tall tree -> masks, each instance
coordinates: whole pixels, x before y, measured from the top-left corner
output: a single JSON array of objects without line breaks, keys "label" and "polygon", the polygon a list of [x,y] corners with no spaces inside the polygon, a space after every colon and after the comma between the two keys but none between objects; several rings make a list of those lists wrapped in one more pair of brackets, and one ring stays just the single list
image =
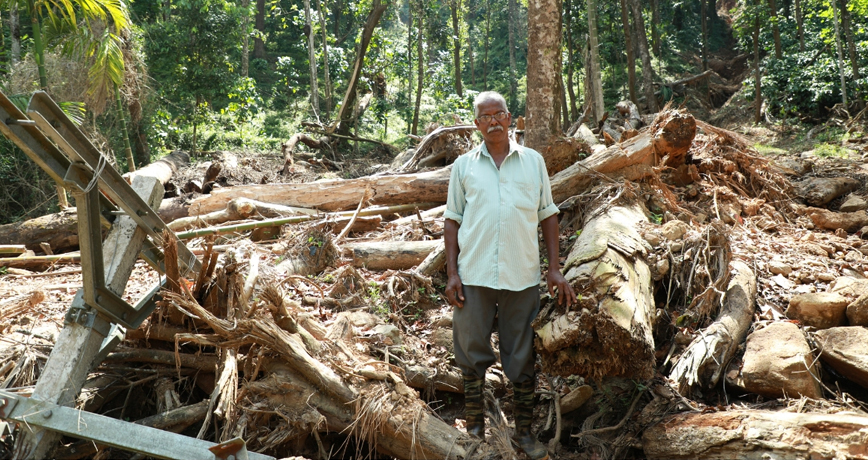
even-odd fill
[{"label": "tall tree", "polygon": [[476,85],[476,77],[473,46],[473,34],[471,17],[470,12],[473,8],[473,6],[469,5],[465,18],[465,22],[467,25],[468,30],[467,37],[467,53],[469,61],[470,79],[470,84],[473,89]]},{"label": "tall tree", "polygon": [[707,7],[707,0],[701,0],[701,18],[702,40],[702,47],[701,51],[702,65],[701,69],[704,73],[708,68],[708,23],[707,18],[708,14]]},{"label": "tall tree", "polygon": [[[759,124],[762,120],[762,98],[761,85],[760,62],[760,48],[759,44],[760,32],[760,20],[758,11],[754,11],[753,41],[754,53],[754,81],[755,85],[754,104],[754,123]],[[758,4],[760,0],[756,0]]]},{"label": "tall tree", "polygon": [[488,75],[489,57],[491,14],[491,0],[486,0],[485,36],[484,43],[483,75],[483,85],[485,90],[488,90]]},{"label": "tall tree", "polygon": [[316,63],[315,43],[314,39],[315,35],[312,25],[311,11],[310,4],[310,0],[304,0],[305,16],[305,32],[307,36],[309,65],[310,71],[310,99],[312,107],[316,117],[319,118],[319,112],[318,75]]},{"label": "tall tree", "polygon": [[778,23],[778,19],[776,1],[774,0],[768,0],[774,43],[775,58],[779,60],[783,58],[780,30]]},{"label": "tall tree", "polygon": [[424,23],[424,11],[423,0],[418,0],[417,18],[418,34],[416,39],[417,45],[417,76],[418,78],[415,99],[414,110],[411,132],[414,136],[418,134],[418,129],[419,115],[421,103],[422,89],[424,78],[423,40],[424,34],[423,21]]},{"label": "tall tree", "polygon": [[[856,52],[856,48],[851,25],[851,15],[849,9],[847,0],[842,0],[841,8],[842,24],[847,45],[849,61],[851,66],[852,78],[854,82],[861,82],[861,75]],[[864,102],[862,99],[861,89],[857,89],[856,98],[860,109],[864,106]]]},{"label": "tall tree", "polygon": [[597,26],[597,9],[595,0],[587,0],[587,14],[589,30],[587,54],[585,61],[588,69],[586,77],[586,104],[589,104],[595,121],[600,121],[605,113],[605,109],[603,97],[601,72],[599,56],[599,50]]},{"label": "tall tree", "polygon": [[566,0],[564,17],[565,23],[564,31],[566,39],[567,55],[568,62],[567,67],[567,76],[566,88],[569,95],[569,107],[572,120],[576,120],[579,115],[576,100],[576,96],[574,88],[574,58],[575,48],[573,43],[572,24],[572,18],[573,14],[572,7],[572,0]]},{"label": "tall tree", "polygon": [[20,61],[21,51],[21,38],[18,3],[12,3],[10,10],[10,39],[11,43],[10,48],[10,62],[14,65]]},{"label": "tall tree", "polygon": [[646,105],[650,113],[656,113],[658,109],[656,98],[654,94],[653,81],[654,72],[651,63],[640,0],[630,0],[633,14],[634,26],[638,42],[638,46],[642,62],[643,89],[646,100]]},{"label": "tall tree", "polygon": [[553,137],[560,135],[561,95],[562,91],[561,78],[561,0],[539,0],[528,2],[528,68],[534,70],[527,73],[527,100],[525,145],[541,152],[545,151]]},{"label": "tall tree", "polygon": [[325,100],[326,106],[325,113],[325,117],[327,120],[330,116],[332,108],[332,89],[329,66],[329,60],[328,39],[325,18],[323,14],[320,0],[315,0],[318,14],[320,21],[320,29],[322,34],[323,62],[324,72],[325,94]]},{"label": "tall tree", "polygon": [[839,24],[839,16],[837,0],[829,0],[833,10],[833,16],[838,62],[838,68],[841,82],[842,100],[845,107],[848,105],[847,89],[846,85],[845,70],[843,54],[843,49]]},{"label": "tall tree", "polygon": [[242,53],[241,60],[242,58],[241,73],[243,77],[249,77],[249,30],[248,32],[249,24],[249,10],[250,0],[242,0],[243,20],[242,27],[243,31],[242,40]]},{"label": "tall tree", "polygon": [[653,52],[655,56],[660,57],[661,53],[660,40],[660,36],[658,26],[660,24],[659,11],[659,0],[651,0],[652,22],[651,26],[652,38],[652,46]]},{"label": "tall tree", "polygon": [[256,0],[256,7],[255,22],[254,26],[257,32],[254,38],[254,57],[258,59],[266,59],[266,52],[263,38],[265,35],[265,17],[266,9],[265,0]]},{"label": "tall tree", "polygon": [[453,34],[453,59],[454,81],[455,92],[459,96],[463,96],[463,91],[461,77],[461,60],[460,56],[461,42],[460,38],[461,36],[459,16],[458,12],[461,6],[460,4],[460,0],[450,0],[451,15]]},{"label": "tall tree", "polygon": [[511,111],[517,110],[517,78],[516,55],[517,38],[516,25],[518,19],[517,4],[516,0],[508,0],[508,23],[509,57],[509,81],[510,85],[509,96],[509,107]]},{"label": "tall tree", "polygon": [[636,77],[635,58],[633,53],[634,49],[632,41],[632,35],[626,0],[620,0],[621,14],[622,23],[625,40],[628,77],[628,92],[630,101],[637,105],[638,99],[637,99],[635,90],[636,86]]},{"label": "tall tree", "polygon": [[351,120],[351,116],[356,98],[357,87],[364,64],[364,60],[375,29],[376,28],[383,13],[388,5],[387,3],[383,3],[379,0],[373,0],[370,12],[368,16],[360,38],[357,50],[357,54],[346,92],[342,102],[338,118],[339,123],[338,128],[338,133],[346,135],[349,131],[350,127],[356,120]]},{"label": "tall tree", "polygon": [[795,0],[795,10],[797,26],[797,32],[799,43],[799,51],[804,53],[805,49],[804,31],[803,22],[803,15],[801,7],[801,0]]}]

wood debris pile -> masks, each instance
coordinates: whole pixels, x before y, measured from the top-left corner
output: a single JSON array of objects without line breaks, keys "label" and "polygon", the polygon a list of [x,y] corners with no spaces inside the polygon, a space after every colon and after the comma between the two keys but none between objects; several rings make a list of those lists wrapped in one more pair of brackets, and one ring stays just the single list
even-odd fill
[{"label": "wood debris pile", "polygon": [[[667,109],[649,124],[608,147],[585,127],[558,149],[587,156],[555,171],[551,178],[553,194],[561,209],[561,248],[564,273],[581,295],[579,304],[567,309],[546,297],[534,326],[539,357],[536,431],[556,458],[747,458],[754,451],[782,457],[817,454],[863,445],[868,427],[861,370],[868,372],[868,356],[850,336],[868,303],[868,264],[853,228],[819,232],[811,210],[800,203],[793,169],[757,156],[741,136],[693,119],[688,113]],[[421,148],[391,167],[403,173],[301,184],[226,186],[188,202],[186,219],[173,224],[202,260],[202,270],[193,280],[170,276],[156,312],[91,373],[77,407],[218,442],[241,436],[251,450],[279,457],[330,458],[519,458],[508,441],[509,384],[497,365],[487,377],[488,442],[482,443],[463,432],[462,378],[452,359],[451,311],[440,295],[443,283],[442,215],[449,169],[418,170],[452,155]],[[77,281],[71,272],[60,291],[35,274],[12,268],[1,286],[12,295],[1,301],[0,381],[4,388],[26,392],[37,380]],[[124,452],[69,439],[58,458],[115,458]],[[430,138],[449,146],[468,140],[461,127],[435,130]],[[805,345],[796,362],[785,361],[782,343]],[[157,277],[140,263],[132,277]],[[839,439],[822,433],[845,430]],[[832,426],[820,434],[810,426]]]}]

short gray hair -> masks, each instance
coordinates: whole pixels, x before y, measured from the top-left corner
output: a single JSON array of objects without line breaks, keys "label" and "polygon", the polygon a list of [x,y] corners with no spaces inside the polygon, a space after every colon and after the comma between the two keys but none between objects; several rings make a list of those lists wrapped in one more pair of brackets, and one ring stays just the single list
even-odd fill
[{"label": "short gray hair", "polygon": [[498,102],[502,105],[506,112],[508,112],[508,107],[507,103],[505,99],[500,93],[493,91],[486,91],[480,93],[475,97],[473,105],[474,105],[474,118],[477,118],[479,115],[479,106],[485,103],[492,101]]}]

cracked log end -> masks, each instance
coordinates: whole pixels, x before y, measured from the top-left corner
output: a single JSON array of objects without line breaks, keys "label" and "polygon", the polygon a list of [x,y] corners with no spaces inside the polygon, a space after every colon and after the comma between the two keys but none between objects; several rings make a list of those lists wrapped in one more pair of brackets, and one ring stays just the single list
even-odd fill
[{"label": "cracked log end", "polygon": [[662,156],[668,155],[666,166],[676,167],[684,163],[685,156],[691,145],[696,133],[696,121],[690,113],[674,110],[668,110],[661,113],[651,125],[654,141],[654,146],[657,152]]}]

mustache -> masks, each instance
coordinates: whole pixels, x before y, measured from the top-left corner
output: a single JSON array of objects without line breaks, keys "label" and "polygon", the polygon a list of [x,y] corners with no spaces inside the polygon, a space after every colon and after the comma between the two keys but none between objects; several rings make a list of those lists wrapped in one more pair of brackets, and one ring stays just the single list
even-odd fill
[{"label": "mustache", "polygon": [[503,131],[503,127],[499,125],[494,125],[496,126],[491,126],[487,129],[487,133],[491,133],[497,131]]}]

